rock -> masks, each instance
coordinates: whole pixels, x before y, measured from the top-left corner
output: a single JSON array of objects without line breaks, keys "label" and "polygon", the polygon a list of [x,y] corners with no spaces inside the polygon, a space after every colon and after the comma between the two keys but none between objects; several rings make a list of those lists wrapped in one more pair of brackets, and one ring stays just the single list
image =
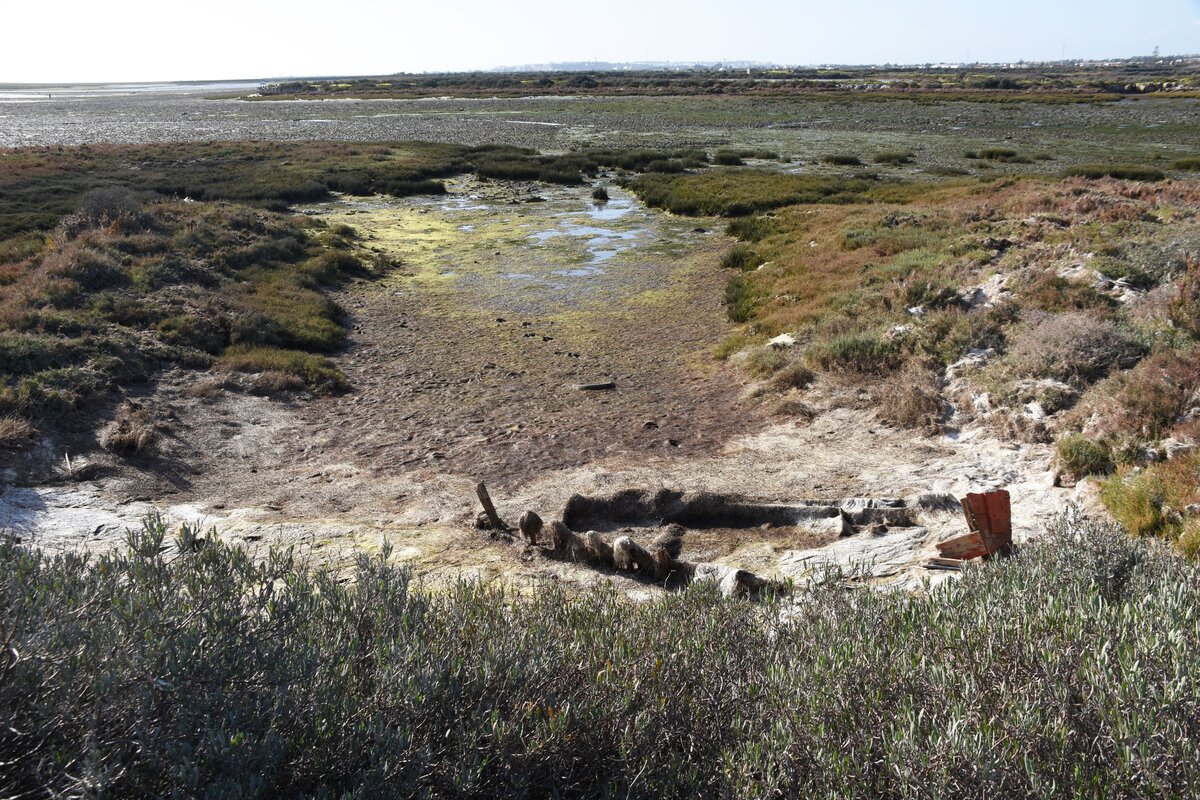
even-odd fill
[{"label": "rock", "polygon": [[995,305],[1011,296],[1011,292],[1006,289],[1007,276],[997,273],[979,286],[964,292],[964,296],[969,308],[990,307]]},{"label": "rock", "polygon": [[693,581],[714,583],[718,585],[723,596],[734,598],[748,598],[753,596],[767,585],[767,581],[760,577],[748,571],[722,565],[707,563],[701,563],[694,566]]},{"label": "rock", "polygon": [[969,349],[963,357],[951,364],[946,369],[945,376],[947,380],[953,380],[985,366],[996,354],[993,348],[985,349]]},{"label": "rock", "polygon": [[1169,460],[1188,453],[1192,451],[1196,448],[1196,443],[1189,439],[1181,439],[1173,437],[1163,440],[1163,449],[1166,459]]},{"label": "rock", "polygon": [[927,511],[944,511],[961,512],[961,503],[955,495],[943,492],[922,493],[911,500],[910,506]]},{"label": "rock", "polygon": [[848,537],[820,548],[788,551],[780,558],[780,570],[783,575],[805,582],[819,581],[834,571],[848,576],[858,574],[876,577],[884,577],[919,563],[922,549],[929,535],[924,527],[913,527],[879,536],[860,536]]}]

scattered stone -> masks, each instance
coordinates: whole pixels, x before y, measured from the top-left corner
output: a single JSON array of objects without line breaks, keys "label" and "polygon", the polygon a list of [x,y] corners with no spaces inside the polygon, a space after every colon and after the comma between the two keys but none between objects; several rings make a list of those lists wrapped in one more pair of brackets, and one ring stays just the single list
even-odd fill
[{"label": "scattered stone", "polygon": [[1196,443],[1189,439],[1182,439],[1171,437],[1163,441],[1163,449],[1166,459],[1169,460],[1188,453],[1192,451],[1196,448]]}]

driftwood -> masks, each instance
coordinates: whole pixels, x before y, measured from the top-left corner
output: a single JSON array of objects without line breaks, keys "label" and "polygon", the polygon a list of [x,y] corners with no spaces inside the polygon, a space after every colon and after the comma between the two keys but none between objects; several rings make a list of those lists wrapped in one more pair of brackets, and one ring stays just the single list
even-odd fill
[{"label": "driftwood", "polygon": [[538,537],[544,525],[542,520],[534,511],[528,510],[523,513],[518,522],[518,528],[525,539],[532,545],[538,544]]},{"label": "driftwood", "polygon": [[648,547],[644,547],[628,536],[622,536],[609,543],[600,532],[591,530],[581,535],[573,532],[561,520],[550,523],[552,552],[558,557],[588,563],[598,567],[636,573],[640,577],[659,583],[670,581],[706,581],[716,583],[724,595],[732,597],[753,597],[769,584],[766,580],[745,570],[709,563],[694,563],[677,560],[682,548],[683,528],[674,524],[652,539]]},{"label": "driftwood", "polygon": [[615,556],[614,549],[597,531],[588,531],[584,536],[584,542],[587,559],[593,563],[611,566],[615,564]]},{"label": "driftwood", "polygon": [[578,541],[578,537],[572,532],[560,521],[554,521],[551,525],[551,545],[554,552],[563,555],[567,555],[571,549],[573,543]]},{"label": "driftwood", "polygon": [[510,530],[500,519],[493,504],[486,486],[483,482],[479,482],[476,487],[477,495],[489,522],[494,530],[504,531],[506,532]]},{"label": "driftwood", "polygon": [[655,575],[655,562],[651,553],[626,535],[613,541],[614,565],[617,569],[632,571],[636,570],[645,575]]}]

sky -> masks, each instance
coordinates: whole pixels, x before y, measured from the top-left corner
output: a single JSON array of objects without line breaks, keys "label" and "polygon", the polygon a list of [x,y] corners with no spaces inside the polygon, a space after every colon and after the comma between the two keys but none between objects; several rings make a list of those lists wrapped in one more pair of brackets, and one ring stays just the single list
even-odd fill
[{"label": "sky", "polygon": [[1200,53],[1200,0],[1005,0],[996,3],[977,0],[819,0],[606,0],[602,2],[531,0],[425,0],[421,2],[370,0],[259,2],[252,0],[210,0],[184,3],[177,0],[73,0],[33,3],[22,0],[0,0],[0,21],[7,33],[0,55],[0,83],[198,80],[487,69],[502,65],[572,61],[760,61],[786,64],[983,62],[1148,56],[1157,46],[1163,54]]}]

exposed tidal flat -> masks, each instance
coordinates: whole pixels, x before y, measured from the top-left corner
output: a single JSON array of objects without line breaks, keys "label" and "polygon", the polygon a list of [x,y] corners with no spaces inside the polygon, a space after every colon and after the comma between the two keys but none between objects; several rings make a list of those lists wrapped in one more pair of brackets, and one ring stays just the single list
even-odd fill
[{"label": "exposed tidal flat", "polygon": [[53,87],[0,87],[0,146],[255,140],[286,141],[384,141],[423,140],[470,144],[507,144],[555,151],[584,145],[713,147],[728,143],[778,148],[783,155],[803,159],[850,151],[913,148],[929,166],[957,162],[966,150],[1000,142],[1049,154],[1055,159],[1022,170],[1059,171],[1066,165],[1141,156],[1172,158],[1192,147],[1200,100],[1157,98],[1063,105],[1030,102],[996,103],[899,99],[865,102],[807,97],[574,97],[279,100],[255,103],[239,98],[246,84]]}]

